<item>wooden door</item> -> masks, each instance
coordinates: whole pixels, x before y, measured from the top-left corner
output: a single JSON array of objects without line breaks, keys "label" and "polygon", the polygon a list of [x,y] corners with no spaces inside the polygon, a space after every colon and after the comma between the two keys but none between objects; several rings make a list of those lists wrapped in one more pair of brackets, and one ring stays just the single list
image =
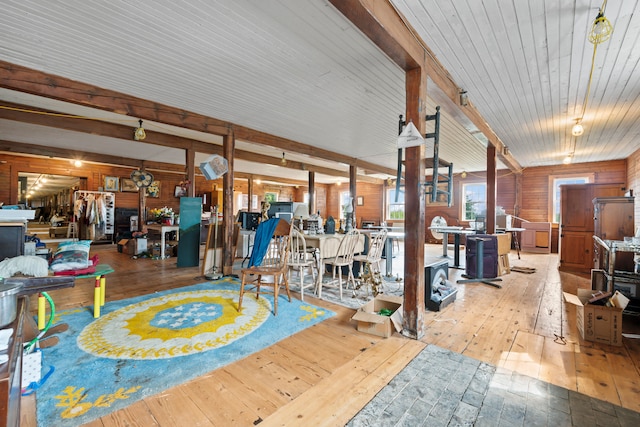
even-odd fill
[{"label": "wooden door", "polygon": [[565,185],[561,186],[561,214],[560,223],[561,231],[593,231],[593,217],[592,212],[593,208],[590,185],[584,184],[578,184],[576,185]]},{"label": "wooden door", "polygon": [[583,232],[563,231],[561,236],[560,255],[560,269],[584,272],[590,272],[593,262],[592,252],[593,244],[592,232]]}]

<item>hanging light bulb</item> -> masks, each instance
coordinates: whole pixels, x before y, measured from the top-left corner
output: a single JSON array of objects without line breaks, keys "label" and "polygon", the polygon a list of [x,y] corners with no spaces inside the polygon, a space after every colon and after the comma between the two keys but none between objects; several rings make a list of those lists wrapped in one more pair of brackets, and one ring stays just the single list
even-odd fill
[{"label": "hanging light bulb", "polygon": [[610,37],[612,33],[613,28],[609,20],[605,17],[602,9],[600,9],[598,14],[593,23],[591,30],[589,34],[588,39],[592,44],[598,44],[607,41]]},{"label": "hanging light bulb", "polygon": [[82,162],[79,160],[75,160],[74,165],[76,167],[80,167],[82,166]]},{"label": "hanging light bulb", "polygon": [[282,154],[281,165],[284,166],[287,164],[287,161],[285,157],[285,153],[283,152]]},{"label": "hanging light bulb", "polygon": [[576,123],[572,128],[572,135],[575,136],[579,136],[583,134],[584,133],[584,129],[582,125],[581,124],[581,120],[577,118]]},{"label": "hanging light bulb", "polygon": [[568,154],[563,160],[563,164],[570,164],[572,161],[573,154]]},{"label": "hanging light bulb", "polygon": [[464,179],[467,177],[467,172],[465,171],[464,170],[461,174],[461,178]]},{"label": "hanging light bulb", "polygon": [[134,134],[134,140],[139,141],[144,140],[146,137],[146,133],[143,127],[142,126],[143,121],[139,119],[139,127],[135,129]]}]

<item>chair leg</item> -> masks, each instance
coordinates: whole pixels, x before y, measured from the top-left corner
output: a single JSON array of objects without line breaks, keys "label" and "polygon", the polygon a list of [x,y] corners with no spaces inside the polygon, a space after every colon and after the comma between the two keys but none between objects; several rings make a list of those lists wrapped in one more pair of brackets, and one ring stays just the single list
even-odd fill
[{"label": "chair leg", "polygon": [[242,301],[244,293],[245,285],[245,276],[243,273],[242,277],[240,290],[239,295],[238,308],[238,312],[242,311],[241,310]]},{"label": "chair leg", "polygon": [[338,270],[339,282],[338,280],[339,292],[340,300],[344,299],[343,298],[342,279],[342,268],[340,267],[333,267],[336,268]]},{"label": "chair leg", "polygon": [[299,271],[300,281],[300,289],[301,301],[304,301],[304,275],[303,273],[304,267],[301,266]]},{"label": "chair leg", "polygon": [[279,276],[275,275],[274,276],[273,278],[274,282],[274,316],[277,315],[278,300],[279,286]]}]

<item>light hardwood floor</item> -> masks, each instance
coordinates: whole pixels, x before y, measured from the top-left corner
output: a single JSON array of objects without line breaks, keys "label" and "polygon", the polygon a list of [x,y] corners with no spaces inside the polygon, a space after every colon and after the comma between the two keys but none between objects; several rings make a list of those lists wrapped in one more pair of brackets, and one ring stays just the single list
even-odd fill
[{"label": "light hardwood floor", "polygon": [[[459,284],[456,302],[439,312],[425,312],[426,335],[420,340],[407,339],[398,334],[386,339],[357,332],[351,320],[352,310],[309,297],[309,302],[335,310],[337,316],[288,338],[244,359],[92,422],[88,426],[168,426],[291,425],[342,426],[354,415],[425,346],[432,344],[635,410],[640,412],[640,344],[639,340],[625,339],[622,348],[581,341],[575,326],[575,308],[561,301],[561,291],[575,292],[578,287],[590,288],[590,279],[557,271],[558,255],[522,254],[520,261],[513,250],[511,264],[537,268],[534,274],[512,273],[503,277],[502,290],[478,283]],[[203,282],[199,268],[176,268],[176,258],[161,260],[137,259],[118,253],[114,245],[94,245],[91,254],[99,254],[101,262],[112,264],[116,271],[108,277],[107,301]],[[81,280],[74,288],[50,292],[58,309],[92,305],[93,289],[89,280]],[[20,424],[25,427],[35,426],[35,398],[23,397]],[[427,245],[427,261],[441,260],[441,245]],[[625,317],[624,332],[639,332],[638,319]],[[394,272],[402,273],[402,256],[394,258]],[[449,269],[450,281],[456,281],[464,271]],[[560,343],[556,336],[563,336],[567,343]],[[37,308],[32,300],[33,313]]]}]

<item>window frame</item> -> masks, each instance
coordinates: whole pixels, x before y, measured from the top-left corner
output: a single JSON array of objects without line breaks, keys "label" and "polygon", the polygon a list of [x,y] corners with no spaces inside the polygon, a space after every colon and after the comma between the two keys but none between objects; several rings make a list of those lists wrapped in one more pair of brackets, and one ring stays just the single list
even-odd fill
[{"label": "window frame", "polygon": [[477,214],[472,218],[467,218],[466,214],[467,212],[466,206],[467,208],[466,193],[467,195],[466,187],[474,185],[475,186],[484,186],[484,198],[481,203],[485,206],[484,210],[486,213],[487,199],[487,183],[483,181],[470,181],[461,183],[460,190],[460,209],[459,216],[461,221],[469,222],[470,221],[475,221]]},{"label": "window frame", "polygon": [[[406,217],[405,204],[404,196],[405,196],[404,191],[400,190],[400,197],[401,201],[395,203],[395,194],[391,193],[396,191],[396,187],[391,187],[386,189],[385,196],[386,196],[385,205],[385,211],[384,213],[385,221],[404,221]],[[402,210],[394,210],[394,212],[402,212],[401,217],[397,218],[391,218],[391,205],[399,207],[402,206]]]}]

